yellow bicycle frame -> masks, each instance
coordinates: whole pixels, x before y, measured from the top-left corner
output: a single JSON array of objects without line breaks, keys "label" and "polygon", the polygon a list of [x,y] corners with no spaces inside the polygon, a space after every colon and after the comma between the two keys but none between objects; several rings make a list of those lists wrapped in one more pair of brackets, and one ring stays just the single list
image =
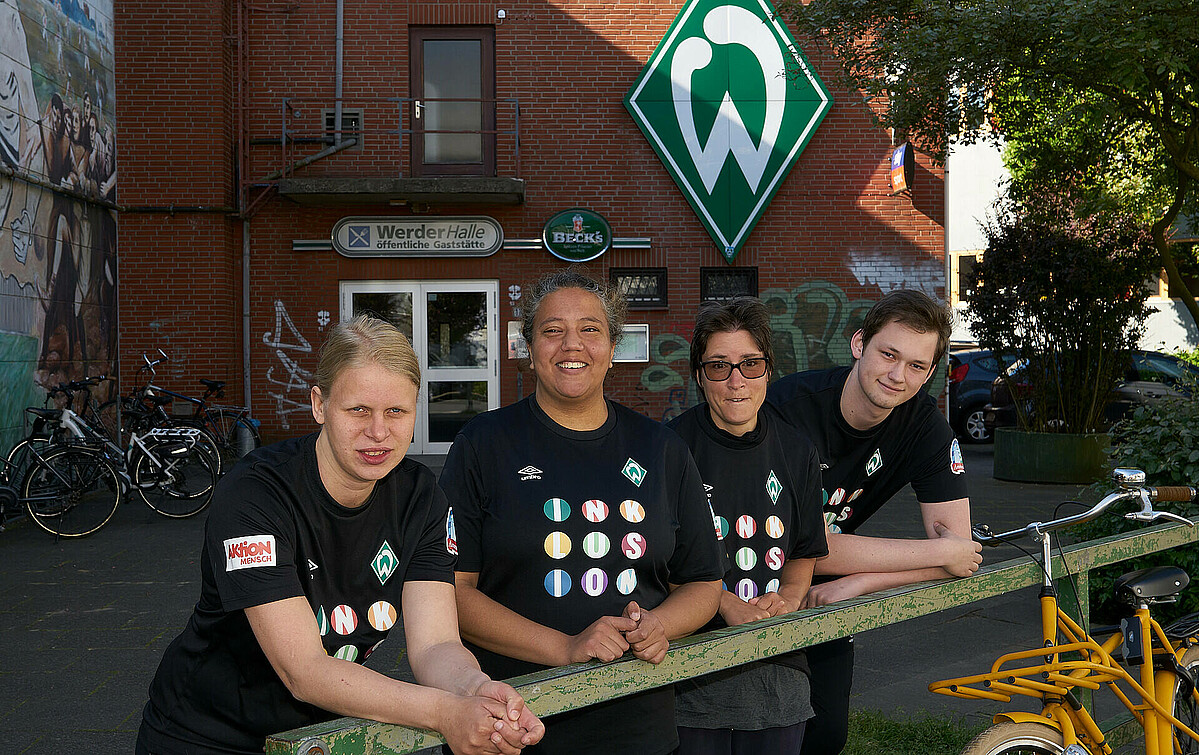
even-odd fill
[{"label": "yellow bicycle frame", "polygon": [[[1173,716],[1172,709],[1177,675],[1171,668],[1156,669],[1152,658],[1169,652],[1179,661],[1186,647],[1175,647],[1143,603],[1136,611],[1133,620],[1139,622],[1143,659],[1138,680],[1123,669],[1111,654],[1126,641],[1123,629],[1100,644],[1059,608],[1056,594],[1049,588],[1040,597],[1043,647],[1000,655],[988,673],[934,682],[928,686],[932,692],[968,699],[987,699],[1008,702],[1018,694],[1042,699],[1042,714],[1014,712],[997,714],[993,721],[1034,722],[1053,727],[1062,733],[1064,746],[1079,744],[1095,755],[1109,755],[1113,751],[1092,716],[1073,694],[1075,688],[1097,690],[1106,685],[1133,715],[1145,732],[1145,755],[1172,755],[1176,748],[1172,727],[1199,742],[1199,735]],[[1116,683],[1124,682],[1141,701],[1135,703]],[[1064,660],[1062,655],[1079,654],[1076,659]]]}]

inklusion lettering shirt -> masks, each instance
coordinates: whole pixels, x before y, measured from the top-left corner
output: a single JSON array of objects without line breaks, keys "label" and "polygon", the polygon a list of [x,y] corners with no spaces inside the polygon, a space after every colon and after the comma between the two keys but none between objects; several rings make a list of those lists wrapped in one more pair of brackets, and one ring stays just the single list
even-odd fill
[{"label": "inklusion lettering shirt", "polygon": [[449,538],[446,500],[429,469],[407,458],[377,484],[366,504],[350,510],[331,499],[320,481],[315,450],[316,433],[259,449],[219,481],[205,531],[200,599],[184,632],[168,647],[150,689],[140,738],[152,752],[261,753],[267,735],[333,718],[332,714],[294,699],[270,665],[250,627],[244,609],[292,597],[305,597],[313,612],[327,654],[361,664],[400,621],[402,587],[408,581],[453,581],[452,542]]},{"label": "inklusion lettering shirt", "polygon": [[[668,584],[719,580],[722,574],[721,554],[700,478],[686,445],[670,429],[610,401],[607,423],[595,431],[576,432],[557,425],[530,398],[476,417],[458,434],[439,479],[450,501],[457,539],[459,571],[478,572],[478,590],[527,619],[575,636],[601,616],[620,616],[630,600],[652,610],[668,596]],[[677,745],[673,711],[673,690],[668,687],[550,717],[545,738],[535,753],[666,753]],[[500,680],[538,670],[542,667],[471,646],[486,673]]]},{"label": "inklusion lettering shirt", "polygon": [[817,449],[822,469],[825,520],[830,531],[852,533],[907,483],[912,485],[918,500],[930,504],[968,497],[964,465],[956,438],[932,396],[923,391],[894,409],[881,424],[864,432],[848,425],[840,410],[840,395],[850,372],[849,366],[792,374],[770,385],[767,396],[787,422],[805,432]]}]

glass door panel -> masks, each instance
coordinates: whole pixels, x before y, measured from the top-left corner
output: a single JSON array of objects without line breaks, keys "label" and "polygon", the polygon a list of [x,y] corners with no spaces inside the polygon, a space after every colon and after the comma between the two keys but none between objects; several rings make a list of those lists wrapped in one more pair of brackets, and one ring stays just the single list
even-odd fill
[{"label": "glass door panel", "polygon": [[487,297],[485,292],[430,292],[426,294],[428,367],[432,369],[455,367],[486,367],[488,358],[488,318]]},{"label": "glass door panel", "polygon": [[348,319],[364,313],[373,315],[389,322],[397,327],[411,342],[414,336],[413,323],[413,292],[357,292],[352,295],[351,310]]},{"label": "glass door panel", "polygon": [[481,164],[483,160],[483,121],[482,42],[478,40],[430,40],[423,43],[423,65],[425,89],[424,126],[426,131],[459,133],[426,133],[424,137],[424,156],[427,163],[460,164]]},{"label": "glass door panel", "polygon": [[429,442],[434,443],[452,443],[459,430],[472,418],[478,414],[488,410],[489,386],[487,381],[430,381],[428,393],[429,405]]},{"label": "glass door panel", "polygon": [[397,281],[363,281],[341,283],[341,316],[344,321],[364,312],[378,316],[394,324],[409,337],[422,367],[422,385],[418,397],[418,417],[410,454],[438,454],[447,452],[459,429],[474,415],[498,407],[498,286],[492,281],[401,282]]}]

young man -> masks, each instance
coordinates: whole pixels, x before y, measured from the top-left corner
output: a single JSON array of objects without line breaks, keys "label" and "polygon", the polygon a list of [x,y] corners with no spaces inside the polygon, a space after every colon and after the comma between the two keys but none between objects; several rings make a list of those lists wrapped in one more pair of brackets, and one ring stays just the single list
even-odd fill
[{"label": "young man", "polygon": [[[818,606],[875,591],[925,580],[973,575],[981,563],[981,547],[970,538],[969,507],[962,460],[956,439],[932,396],[922,390],[946,351],[951,329],[951,313],[946,306],[917,291],[901,290],[888,293],[867,313],[862,328],[850,339],[854,365],[787,375],[769,387],[768,398],[791,423],[805,432],[817,448],[822,470],[829,555],[816,563],[817,583],[810,590],[804,606]],[[842,750],[847,735],[848,702],[853,666],[852,637],[808,648],[815,718],[808,722],[802,755],[834,755]],[[909,540],[857,536],[853,532],[896,493],[910,482],[916,494],[927,539]]]}]

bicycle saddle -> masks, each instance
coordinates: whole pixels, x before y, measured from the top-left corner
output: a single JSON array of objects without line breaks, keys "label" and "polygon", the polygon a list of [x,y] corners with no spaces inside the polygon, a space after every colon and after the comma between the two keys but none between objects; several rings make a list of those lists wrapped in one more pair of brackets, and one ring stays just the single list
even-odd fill
[{"label": "bicycle saddle", "polygon": [[163,406],[172,403],[173,398],[169,396],[147,395],[142,399],[156,406]]},{"label": "bicycle saddle", "polygon": [[1175,566],[1158,566],[1127,573],[1118,578],[1114,584],[1114,590],[1117,596],[1124,600],[1163,598],[1177,596],[1189,583],[1189,577],[1183,569]]},{"label": "bicycle saddle", "polygon": [[200,379],[201,384],[202,384],[212,392],[216,392],[222,389],[227,384],[223,381],[219,381],[206,379]]},{"label": "bicycle saddle", "polygon": [[62,410],[58,409],[49,409],[33,407],[27,407],[25,411],[43,419],[52,420],[57,420],[61,418]]}]

